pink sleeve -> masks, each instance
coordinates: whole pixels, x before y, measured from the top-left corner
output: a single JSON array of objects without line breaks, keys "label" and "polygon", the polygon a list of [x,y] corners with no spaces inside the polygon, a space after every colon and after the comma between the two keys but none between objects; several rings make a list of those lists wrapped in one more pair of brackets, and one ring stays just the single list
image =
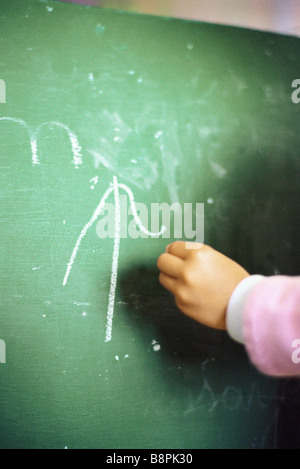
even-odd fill
[{"label": "pink sleeve", "polygon": [[300,277],[276,276],[263,278],[253,289],[247,299],[243,313],[243,335],[245,343],[250,359],[257,368],[264,373],[275,376],[300,376]]}]

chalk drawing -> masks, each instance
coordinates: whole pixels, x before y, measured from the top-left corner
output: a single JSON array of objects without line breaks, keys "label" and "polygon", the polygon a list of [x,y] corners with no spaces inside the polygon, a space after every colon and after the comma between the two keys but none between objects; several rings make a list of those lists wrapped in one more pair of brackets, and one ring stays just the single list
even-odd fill
[{"label": "chalk drawing", "polygon": [[82,240],[85,236],[87,232],[89,229],[97,219],[101,213],[105,204],[106,200],[112,191],[114,190],[112,186],[106,190],[97,207],[93,215],[89,221],[84,227],[81,232],[77,240],[71,256],[69,261],[67,265],[67,268],[63,282],[63,286],[66,285],[69,276],[74,262],[76,258],[78,250],[80,246]]},{"label": "chalk drawing", "polygon": [[110,286],[107,316],[106,331],[105,342],[109,342],[112,337],[112,323],[114,311],[115,294],[116,288],[118,269],[118,264],[120,244],[120,211],[119,192],[118,183],[115,175],[113,178],[113,184],[115,203],[115,231],[114,244],[112,265]]},{"label": "chalk drawing", "polygon": [[0,121],[9,121],[20,124],[20,125],[26,129],[29,135],[30,142],[32,154],[32,163],[35,164],[39,164],[37,157],[37,151],[36,138],[35,138],[33,130],[28,126],[26,122],[21,119],[17,118],[6,117],[2,117],[1,116]]},{"label": "chalk drawing", "polygon": [[126,191],[129,197],[130,204],[133,217],[136,224],[142,232],[143,232],[147,235],[153,237],[158,237],[162,235],[166,230],[166,226],[165,228],[164,224],[159,232],[153,232],[149,231],[143,226],[137,213],[136,207],[133,194],[129,187],[124,184],[119,183],[118,186]]},{"label": "chalk drawing", "polygon": [[35,133],[35,137],[36,143],[38,138],[38,134],[41,129],[46,126],[55,126],[64,129],[67,133],[71,144],[73,156],[73,164],[74,164],[76,168],[77,166],[82,164],[82,159],[81,150],[82,150],[77,137],[71,130],[68,126],[62,123],[54,121],[49,121],[51,122],[46,122],[42,124],[36,129]]},{"label": "chalk drawing", "polygon": [[0,339],[0,363],[6,363],[6,345],[4,340]]},{"label": "chalk drawing", "polygon": [[90,152],[94,158],[94,160],[95,168],[98,169],[100,163],[105,167],[108,169],[112,170],[114,169],[113,167],[106,158],[101,155],[100,153],[92,151],[93,150],[88,150],[89,154]]},{"label": "chalk drawing", "polygon": [[[232,414],[243,411],[244,415],[252,412],[252,410],[256,411],[257,408],[263,410],[273,407],[279,400],[276,391],[271,394],[265,394],[259,387],[257,383],[253,383],[247,390],[224,383],[224,387],[216,390],[210,381],[204,376],[194,390],[190,389],[187,393],[186,388],[177,388],[172,394],[173,397],[166,402],[162,391],[155,400],[150,401],[148,406],[144,410],[144,417],[150,416],[154,415],[162,419],[178,412],[178,402],[180,402],[183,410],[183,416],[186,417],[191,414],[195,417],[203,418],[203,413],[205,412],[212,415],[219,411],[225,410]],[[164,400],[164,408],[162,409],[159,403]],[[272,428],[268,424],[267,432],[271,432]]]},{"label": "chalk drawing", "polygon": [[100,177],[96,176],[92,178],[91,178],[89,182],[91,183],[91,186],[90,186],[92,190],[94,189],[96,184],[98,183],[99,178]]},{"label": "chalk drawing", "polygon": [[5,104],[6,102],[6,85],[4,80],[2,79],[0,79],[0,102],[1,104]]},{"label": "chalk drawing", "polygon": [[120,229],[121,225],[120,210],[119,189],[123,189],[128,195],[131,208],[134,220],[139,229],[149,236],[153,237],[157,237],[161,235],[165,232],[166,227],[162,226],[161,230],[155,233],[147,230],[143,225],[137,213],[134,197],[130,188],[126,185],[118,182],[117,178],[114,174],[113,181],[105,192],[98,205],[92,217],[84,227],[79,235],[67,266],[66,272],[63,281],[63,287],[67,284],[69,277],[81,243],[88,231],[100,215],[105,205],[106,200],[112,192],[114,193],[115,211],[115,221],[114,244],[112,259],[112,265],[108,303],[106,327],[105,342],[111,341],[112,335],[112,327],[114,311],[116,289],[118,272],[118,267],[120,247]]},{"label": "chalk drawing", "polygon": [[37,127],[32,128],[23,120],[18,118],[6,117],[1,117],[0,121],[9,121],[17,123],[26,129],[28,133],[30,141],[32,156],[32,164],[36,165],[40,164],[38,153],[38,139],[39,133],[42,128],[46,126],[53,126],[61,128],[66,131],[70,141],[72,149],[73,159],[72,163],[77,167],[82,164],[82,159],[81,150],[82,150],[77,137],[73,131],[66,125],[62,123],[53,121],[46,122]]},{"label": "chalk drawing", "polygon": [[[117,280],[120,245],[120,212],[119,189],[124,190],[128,195],[131,208],[135,223],[143,233],[151,237],[157,237],[163,234],[166,229],[163,225],[159,232],[154,233],[146,229],[138,216],[133,194],[130,188],[124,184],[118,183],[117,176],[113,175],[113,181],[105,192],[91,218],[83,228],[76,242],[67,265],[63,281],[64,287],[67,283],[76,257],[82,241],[91,227],[100,215],[110,194],[114,192],[115,212],[115,224],[114,243],[109,296],[108,300],[107,319],[105,341],[108,342],[112,339],[112,328]],[[0,121],[7,121],[15,123],[26,129],[29,138],[32,156],[32,165],[39,165],[40,163],[38,152],[38,140],[41,130],[45,127],[57,127],[65,130],[69,138],[72,150],[73,157],[72,162],[76,168],[82,164],[81,146],[75,133],[65,124],[55,121],[45,122],[38,126],[34,127],[29,126],[24,120],[12,117],[1,117]],[[112,116],[115,121],[115,131],[118,132],[122,129],[122,133],[125,137],[133,131],[123,121],[115,112]],[[116,170],[107,159],[98,153],[89,151],[94,156],[96,169],[101,164],[111,170]],[[98,176],[90,180],[92,190],[98,182]],[[94,79],[93,74],[89,74],[89,79],[92,83]],[[132,162],[137,165],[137,160],[133,159]],[[147,189],[147,180],[145,184]],[[39,268],[33,268],[34,271]],[[62,221],[65,225],[65,220]]]}]

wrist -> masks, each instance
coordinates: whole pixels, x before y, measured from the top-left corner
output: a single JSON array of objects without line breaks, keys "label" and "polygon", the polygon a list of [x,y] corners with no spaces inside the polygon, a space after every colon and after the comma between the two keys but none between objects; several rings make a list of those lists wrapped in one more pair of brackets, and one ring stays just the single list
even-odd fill
[{"label": "wrist", "polygon": [[242,334],[243,324],[243,312],[249,296],[255,287],[265,276],[259,275],[250,275],[242,280],[237,286],[233,292],[231,296],[227,306],[226,317],[226,326],[228,334],[237,342],[244,343],[243,332]]}]

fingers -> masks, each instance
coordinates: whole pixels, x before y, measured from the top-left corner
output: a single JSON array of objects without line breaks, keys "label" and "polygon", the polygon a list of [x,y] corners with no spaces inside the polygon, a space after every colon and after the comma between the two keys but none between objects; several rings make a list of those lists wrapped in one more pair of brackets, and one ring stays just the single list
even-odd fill
[{"label": "fingers", "polygon": [[183,265],[183,260],[178,257],[175,256],[168,253],[164,253],[158,258],[157,263],[157,265],[160,271],[165,274],[174,278],[178,278],[182,269]]},{"label": "fingers", "polygon": [[181,279],[185,260],[190,256],[192,251],[203,247],[203,243],[194,243],[182,241],[175,241],[167,246],[166,252],[160,255],[157,261],[157,265],[160,271],[159,280],[164,287],[175,295],[177,294],[178,288],[180,284]]}]

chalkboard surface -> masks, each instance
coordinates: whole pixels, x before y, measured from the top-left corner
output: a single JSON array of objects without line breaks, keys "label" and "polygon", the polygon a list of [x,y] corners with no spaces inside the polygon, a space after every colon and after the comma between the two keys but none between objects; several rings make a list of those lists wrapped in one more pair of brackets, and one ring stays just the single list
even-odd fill
[{"label": "chalkboard surface", "polygon": [[[274,448],[278,440],[280,394],[277,380],[259,374],[249,362],[243,347],[230,340],[226,333],[207,329],[179,313],[172,298],[158,283],[157,258],[172,238],[139,236],[135,207],[157,203],[204,203],[204,241],[243,264],[251,273],[274,274],[299,274],[300,208],[299,108],[291,99],[291,83],[297,76],[300,57],[300,39],[235,28],[145,16],[46,1],[10,0],[0,5],[0,67],[1,89],[0,117],[1,243],[0,289],[1,295],[0,333],[2,356],[0,368],[0,448]],[[105,202],[120,208],[120,196],[126,196],[130,211],[127,223],[137,224],[136,238],[118,234],[124,219],[114,211],[114,237],[100,238],[97,229]]]}]

